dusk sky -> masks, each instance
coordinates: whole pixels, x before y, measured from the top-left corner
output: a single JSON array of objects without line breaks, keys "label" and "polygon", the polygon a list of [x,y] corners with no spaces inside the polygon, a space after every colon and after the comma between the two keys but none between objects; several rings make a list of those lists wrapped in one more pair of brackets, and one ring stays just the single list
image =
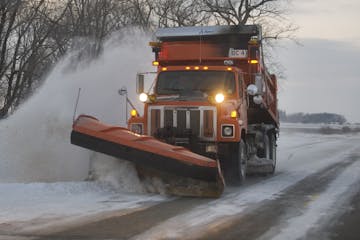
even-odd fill
[{"label": "dusk sky", "polygon": [[342,114],[351,122],[360,122],[360,25],[360,0],[347,0],[343,1],[333,0],[322,1],[318,0],[292,0],[292,10],[289,16],[300,28],[296,35],[302,46],[289,42],[283,45],[286,46],[278,50],[278,57],[285,69],[286,79],[280,82],[279,97],[279,107],[288,113],[301,112],[330,112]]}]

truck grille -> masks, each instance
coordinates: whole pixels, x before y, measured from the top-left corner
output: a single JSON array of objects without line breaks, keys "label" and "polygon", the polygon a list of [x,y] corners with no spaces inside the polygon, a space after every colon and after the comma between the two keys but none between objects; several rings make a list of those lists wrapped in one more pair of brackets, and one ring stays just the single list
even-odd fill
[{"label": "truck grille", "polygon": [[154,135],[159,128],[170,128],[175,127],[178,131],[183,132],[188,131],[190,128],[192,134],[202,139],[207,140],[213,140],[216,136],[216,107],[177,107],[159,106],[149,107],[149,120],[148,124],[149,128],[148,133]]}]

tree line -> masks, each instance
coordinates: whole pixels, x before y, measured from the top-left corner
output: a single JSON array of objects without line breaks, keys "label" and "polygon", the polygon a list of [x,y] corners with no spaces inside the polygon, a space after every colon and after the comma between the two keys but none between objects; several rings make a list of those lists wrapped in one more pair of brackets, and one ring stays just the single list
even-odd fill
[{"label": "tree line", "polygon": [[342,115],[333,113],[325,113],[327,112],[321,113],[301,113],[303,112],[298,113],[286,114],[286,112],[281,110],[279,110],[279,115],[280,121],[284,122],[293,123],[318,123],[333,124],[331,123],[343,124],[347,122],[346,118]]},{"label": "tree line", "polygon": [[286,3],[290,0],[136,0],[0,0],[0,119],[4,118],[21,104],[42,82],[47,73],[56,62],[70,50],[76,48],[77,39],[85,38],[91,40],[90,55],[95,57],[101,53],[103,41],[112,33],[130,26],[135,26],[147,31],[152,31],[158,27],[167,27],[221,24],[222,25],[263,24],[265,40],[269,42],[282,38],[292,38],[296,27],[286,19]]}]

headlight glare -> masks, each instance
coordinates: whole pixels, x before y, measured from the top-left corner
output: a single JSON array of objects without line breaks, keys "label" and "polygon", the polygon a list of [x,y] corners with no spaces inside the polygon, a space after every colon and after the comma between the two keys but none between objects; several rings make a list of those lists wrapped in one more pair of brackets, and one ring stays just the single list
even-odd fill
[{"label": "headlight glare", "polygon": [[215,101],[218,103],[222,103],[224,100],[224,95],[221,93],[219,93],[215,95]]},{"label": "headlight glare", "polygon": [[142,102],[146,102],[148,99],[148,95],[145,93],[141,93],[139,96],[139,100]]}]

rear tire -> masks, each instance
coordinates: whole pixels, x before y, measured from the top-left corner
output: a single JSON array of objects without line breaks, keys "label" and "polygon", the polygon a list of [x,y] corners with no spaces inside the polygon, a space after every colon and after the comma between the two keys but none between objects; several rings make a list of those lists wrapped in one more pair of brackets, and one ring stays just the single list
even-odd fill
[{"label": "rear tire", "polygon": [[273,168],[271,172],[269,173],[274,174],[276,166],[277,154],[276,138],[274,134],[272,133],[270,133],[269,136],[270,155],[269,157],[272,161],[273,159]]},{"label": "rear tire", "polygon": [[269,136],[266,134],[264,134],[263,141],[263,148],[259,149],[258,152],[258,157],[263,158],[270,159],[270,154],[271,156],[270,151],[271,153],[270,141]]},{"label": "rear tire", "polygon": [[276,166],[276,139],[275,134],[270,132],[271,133],[264,134],[263,139],[263,148],[259,149],[257,154],[259,158],[264,158],[270,160],[272,160],[272,164],[271,168],[267,168],[266,172],[260,174],[265,176],[269,174],[274,174]]}]

